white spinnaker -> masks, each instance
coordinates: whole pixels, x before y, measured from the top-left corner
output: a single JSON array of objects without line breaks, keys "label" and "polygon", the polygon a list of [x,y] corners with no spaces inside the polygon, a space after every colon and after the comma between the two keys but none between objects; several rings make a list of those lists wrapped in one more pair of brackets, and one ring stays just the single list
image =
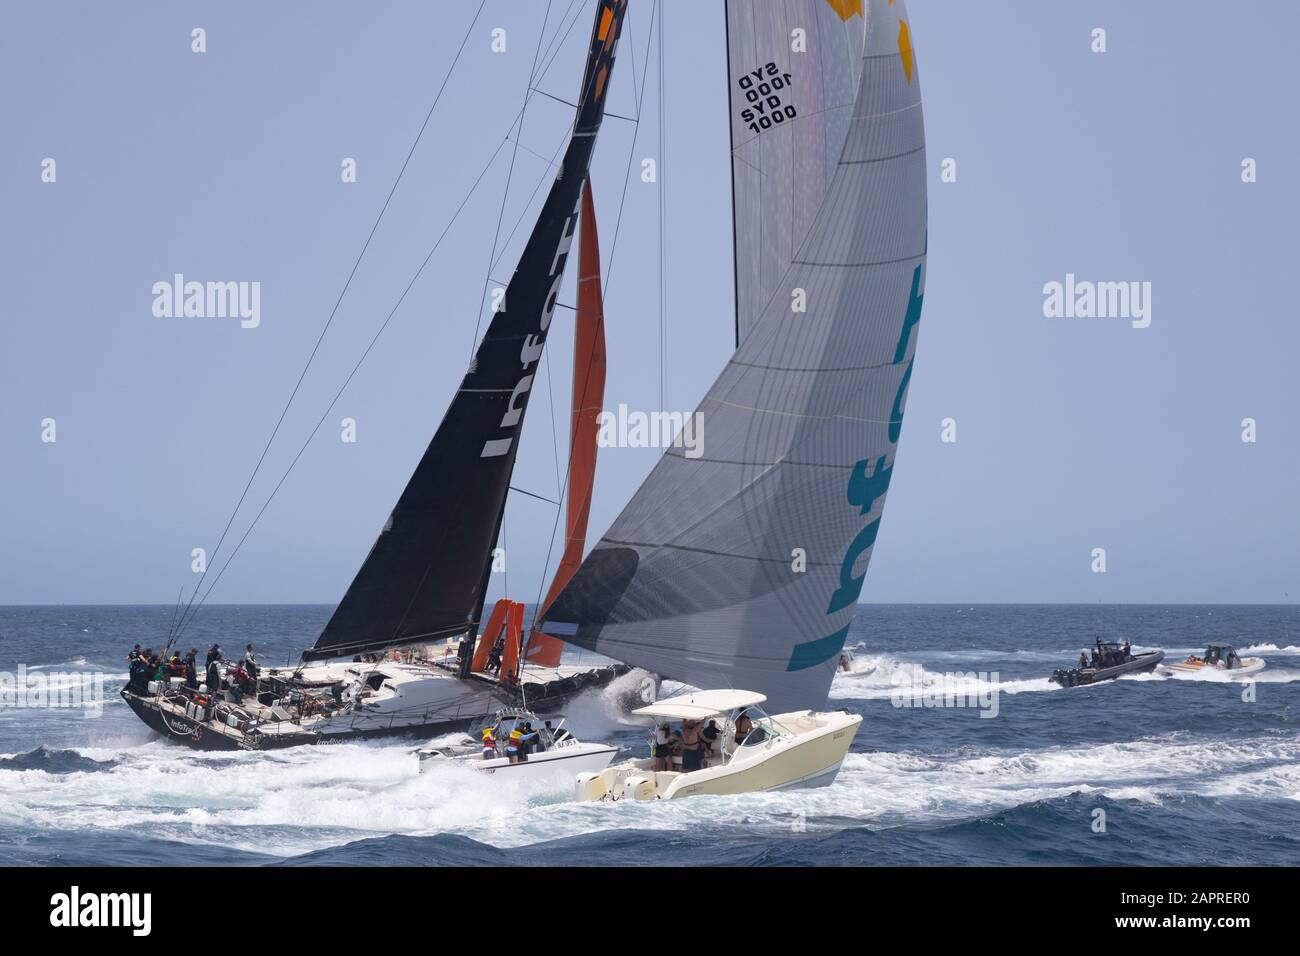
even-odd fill
[{"label": "white spinnaker", "polygon": [[[827,0],[794,0],[756,3],[749,0],[726,0],[736,254],[736,320],[738,344],[753,329],[782,280],[821,208],[845,144],[861,73],[865,17],[851,14],[846,18]],[[767,98],[774,96],[780,103],[775,109]],[[788,117],[788,107],[794,107],[795,118]]]},{"label": "white spinnaker", "polygon": [[[761,60],[782,43],[789,49],[791,10],[808,13],[807,53],[791,55],[823,58],[821,70],[786,71],[780,90],[760,91],[767,110],[794,108],[781,122],[746,130],[757,142],[736,138],[736,152],[766,158],[765,136],[780,137],[770,152],[776,164],[758,175],[789,181],[754,190],[737,183],[738,308],[757,310],[739,346],[697,411],[703,423],[701,456],[688,458],[683,447],[668,450],[548,613],[542,631],[697,687],[734,687],[763,692],[775,708],[820,706],[824,702],[873,547],[897,447],[924,289],[926,195],[924,138],[916,64],[903,0],[866,3],[859,14],[851,0],[755,0],[730,5],[729,31],[768,31],[751,50]],[[842,137],[834,132],[832,82],[811,79],[841,61],[839,83],[857,78]],[[742,38],[732,42],[731,82],[754,70],[771,75],[767,63],[749,63]],[[824,187],[818,151],[836,136],[843,139]],[[863,38],[856,64],[842,56],[843,45],[855,32]],[[746,97],[732,102],[733,123],[747,124]],[[838,32],[811,28],[827,18],[823,6],[842,27]],[[768,232],[793,228],[787,251]],[[796,197],[823,193],[813,214]],[[786,197],[786,219],[772,197]]]}]

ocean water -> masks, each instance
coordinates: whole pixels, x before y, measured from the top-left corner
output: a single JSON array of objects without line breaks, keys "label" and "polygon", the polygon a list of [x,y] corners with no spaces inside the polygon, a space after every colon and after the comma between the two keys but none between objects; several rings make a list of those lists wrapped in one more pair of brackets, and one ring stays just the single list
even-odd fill
[{"label": "ocean water", "polygon": [[[115,696],[126,677],[124,655],[133,642],[160,645],[172,611],[163,607],[0,607],[0,681],[19,670],[50,675],[55,686],[103,677],[107,700],[101,710],[0,705],[0,864],[62,865],[239,864],[435,865],[788,864],[913,865],[949,864],[1297,865],[1300,859],[1300,606],[863,606],[854,622],[855,672],[836,676],[829,705],[859,712],[865,718],[838,780],[826,789],[659,803],[577,804],[564,792],[529,790],[456,769],[418,777],[412,750],[428,740],[392,740],[309,747],[259,754],[202,753],[155,738]],[[1068,665],[1095,636],[1163,649],[1175,661],[1217,639],[1268,662],[1252,688],[1225,679],[1137,676],[1087,688],[1060,689],[1045,679],[1054,667]],[[253,641],[264,664],[286,661],[313,640],[331,608],[311,606],[206,607],[183,643],[203,651],[215,639],[230,653]],[[608,695],[593,691],[569,706],[569,724],[580,736],[619,742],[631,756],[646,754],[646,728],[618,712]],[[921,688],[941,674],[956,694],[948,703],[980,703],[965,691],[996,688],[980,706],[897,706],[900,688]]]}]

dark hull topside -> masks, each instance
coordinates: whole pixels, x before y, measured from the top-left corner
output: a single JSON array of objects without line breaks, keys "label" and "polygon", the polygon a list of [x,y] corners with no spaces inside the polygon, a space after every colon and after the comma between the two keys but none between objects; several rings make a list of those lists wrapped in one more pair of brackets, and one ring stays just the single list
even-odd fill
[{"label": "dark hull topside", "polygon": [[[260,737],[256,745],[250,745],[207,726],[211,721],[197,723],[190,719],[164,715],[150,697],[137,694],[124,687],[119,693],[136,715],[152,730],[167,739],[200,750],[264,750],[347,741],[393,737],[426,737],[437,734],[468,730],[482,720],[485,715],[392,728],[374,728],[325,734],[306,733],[288,736],[265,735]],[[629,669],[623,666],[602,669],[571,689],[530,699],[530,707],[549,710],[562,704],[583,691],[605,685]]]},{"label": "dark hull topside", "polygon": [[1146,672],[1155,668],[1164,659],[1164,651],[1158,650],[1134,656],[1131,660],[1114,666],[1096,669],[1089,668],[1058,671],[1050,679],[1065,686],[1083,686],[1115,679],[1126,674]]}]

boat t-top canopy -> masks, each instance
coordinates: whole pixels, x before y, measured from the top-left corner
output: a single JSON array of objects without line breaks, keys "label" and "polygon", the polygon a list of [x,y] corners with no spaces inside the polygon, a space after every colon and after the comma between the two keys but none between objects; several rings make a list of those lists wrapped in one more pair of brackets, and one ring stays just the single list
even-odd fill
[{"label": "boat t-top canopy", "polygon": [[1207,649],[1211,650],[1228,651],[1235,651],[1234,646],[1229,644],[1213,643],[1207,644]]},{"label": "boat t-top canopy", "polygon": [[700,691],[690,694],[667,698],[633,711],[637,715],[684,720],[701,720],[737,709],[754,706],[767,700],[765,695],[749,691],[725,689]]}]

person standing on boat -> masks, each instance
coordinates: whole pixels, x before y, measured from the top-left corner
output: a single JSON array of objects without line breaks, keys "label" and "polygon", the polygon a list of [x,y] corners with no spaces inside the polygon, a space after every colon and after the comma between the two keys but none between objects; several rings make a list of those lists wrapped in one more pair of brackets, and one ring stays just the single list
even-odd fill
[{"label": "person standing on boat", "polygon": [[502,661],[502,657],[504,648],[504,638],[502,637],[495,642],[490,650],[487,662],[485,668],[485,673],[499,673]]},{"label": "person standing on boat", "polygon": [[529,753],[534,751],[539,741],[539,734],[533,729],[530,721],[524,723],[521,751],[521,759],[527,761]]},{"label": "person standing on boat", "polygon": [[506,740],[505,748],[508,761],[512,764],[520,762],[523,743],[523,731],[521,725],[516,721]]},{"label": "person standing on boat", "polygon": [[189,688],[197,690],[198,685],[196,661],[197,651],[195,648],[191,648],[184,659],[183,665],[184,669],[185,685]]},{"label": "person standing on boat", "polygon": [[682,752],[682,772],[690,772],[701,769],[703,753],[700,732],[701,725],[699,721],[683,720],[681,730]]},{"label": "person standing on boat", "polygon": [[653,739],[653,750],[654,768],[655,772],[664,771],[671,771],[673,767],[672,759],[673,741],[673,735],[666,721],[657,726]]},{"label": "person standing on boat", "polygon": [[490,726],[485,727],[482,733],[482,753],[483,759],[493,759],[497,757],[496,746],[496,740],[493,732],[493,728]]},{"label": "person standing on boat", "polygon": [[136,653],[130,664],[129,672],[130,676],[129,686],[132,691],[138,694],[146,694],[148,682],[148,660],[144,653]]},{"label": "person standing on boat", "polygon": [[707,767],[717,755],[717,748],[721,733],[714,719],[710,718],[701,731],[702,743],[702,766]]},{"label": "person standing on boat", "polygon": [[243,666],[252,680],[256,682],[258,675],[258,667],[254,653],[253,645],[250,643],[246,645],[246,652],[244,658]]}]

